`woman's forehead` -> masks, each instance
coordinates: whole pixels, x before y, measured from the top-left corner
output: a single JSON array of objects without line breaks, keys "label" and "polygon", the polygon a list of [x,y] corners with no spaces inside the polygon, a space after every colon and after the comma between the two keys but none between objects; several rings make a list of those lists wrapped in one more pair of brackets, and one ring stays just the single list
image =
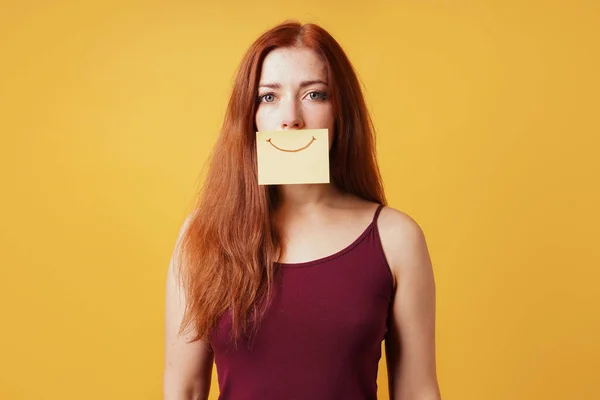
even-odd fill
[{"label": "woman's forehead", "polygon": [[272,51],[266,56],[263,62],[260,82],[261,84],[278,83],[283,84],[287,82],[316,81],[319,80],[327,83],[327,73],[326,65],[316,52],[307,48],[295,48],[279,48]]}]

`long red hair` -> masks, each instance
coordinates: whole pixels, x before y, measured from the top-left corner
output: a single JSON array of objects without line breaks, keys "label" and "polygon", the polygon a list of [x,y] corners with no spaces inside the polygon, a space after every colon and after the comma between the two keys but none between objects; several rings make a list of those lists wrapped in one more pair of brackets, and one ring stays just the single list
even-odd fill
[{"label": "long red hair", "polygon": [[275,255],[281,251],[281,241],[270,216],[278,206],[276,186],[258,186],[255,134],[255,115],[257,107],[257,95],[262,63],[268,53],[275,48],[299,46],[309,48],[316,52],[326,64],[330,89],[329,97],[335,114],[335,131],[330,157],[331,182],[344,191],[380,204],[386,203],[380,172],[376,161],[374,130],[354,68],[340,46],[330,34],[318,25],[292,21],[283,23],[265,32],[250,47],[239,66],[220,135],[214,148],[209,167],[197,204],[187,221],[178,246],[178,273],[186,295],[186,309],[179,333],[189,328],[193,329],[192,341],[208,339],[220,316],[229,309],[232,319],[232,340],[255,333],[268,302],[277,273]]}]

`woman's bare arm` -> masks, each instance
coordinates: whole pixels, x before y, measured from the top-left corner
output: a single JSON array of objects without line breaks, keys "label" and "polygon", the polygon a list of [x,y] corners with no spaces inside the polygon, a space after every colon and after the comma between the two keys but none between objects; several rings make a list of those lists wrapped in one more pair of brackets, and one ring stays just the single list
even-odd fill
[{"label": "woman's bare arm", "polygon": [[441,398],[437,380],[435,348],[435,287],[432,267],[424,235],[418,224],[407,215],[393,209],[385,208],[380,218],[381,241],[396,282],[395,296],[390,317],[389,334],[385,342],[388,372],[390,400],[437,400]]},{"label": "woman's bare arm", "polygon": [[169,265],[166,283],[165,346],[165,357],[163,381],[163,400],[207,400],[210,388],[213,365],[213,354],[209,344],[203,341],[188,343],[192,334],[178,335],[185,308],[185,295],[176,275],[175,257],[173,257]]}]

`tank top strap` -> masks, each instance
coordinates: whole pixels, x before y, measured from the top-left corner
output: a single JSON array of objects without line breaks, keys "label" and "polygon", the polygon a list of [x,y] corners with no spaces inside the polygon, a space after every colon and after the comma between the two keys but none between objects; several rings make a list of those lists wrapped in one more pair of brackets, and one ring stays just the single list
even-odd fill
[{"label": "tank top strap", "polygon": [[381,211],[385,206],[384,204],[380,204],[376,210],[374,214],[373,221],[372,223],[375,224],[377,221],[379,215]]}]

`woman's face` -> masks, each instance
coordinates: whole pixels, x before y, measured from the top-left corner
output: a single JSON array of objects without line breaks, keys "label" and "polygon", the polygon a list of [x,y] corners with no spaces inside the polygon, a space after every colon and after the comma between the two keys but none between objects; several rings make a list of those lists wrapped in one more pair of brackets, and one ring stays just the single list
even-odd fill
[{"label": "woman's face", "polygon": [[326,65],[312,50],[305,48],[279,48],[270,52],[263,62],[258,91],[258,103],[255,122],[258,131],[271,131],[301,129],[329,129],[329,146],[331,147],[335,119],[331,102],[329,98],[330,89],[328,85]]}]

